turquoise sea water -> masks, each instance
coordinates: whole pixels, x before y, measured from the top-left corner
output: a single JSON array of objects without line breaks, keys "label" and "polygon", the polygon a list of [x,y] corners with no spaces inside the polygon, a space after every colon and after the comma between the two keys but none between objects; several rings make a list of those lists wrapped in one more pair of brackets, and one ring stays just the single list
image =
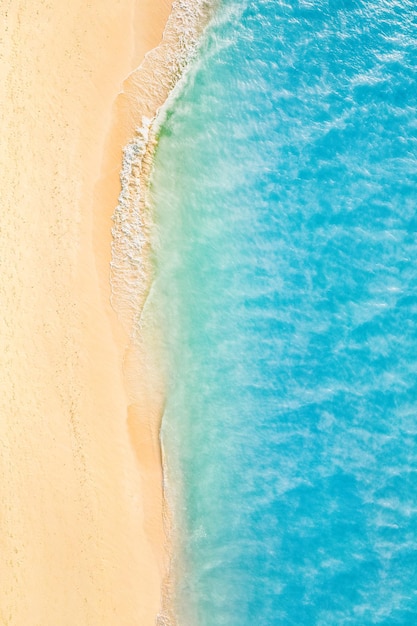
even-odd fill
[{"label": "turquoise sea water", "polygon": [[169,386],[162,434],[166,460],[168,489],[174,514],[174,601],[180,626],[417,625],[417,11],[414,2],[390,0],[224,0],[217,13],[179,96],[173,101],[161,129],[152,184],[157,229],[155,297],[161,314],[169,358]]}]

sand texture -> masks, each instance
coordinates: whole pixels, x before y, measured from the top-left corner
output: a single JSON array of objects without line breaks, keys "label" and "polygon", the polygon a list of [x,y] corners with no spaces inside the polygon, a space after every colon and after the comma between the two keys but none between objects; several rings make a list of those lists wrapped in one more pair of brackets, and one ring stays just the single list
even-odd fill
[{"label": "sand texture", "polygon": [[111,216],[117,204],[123,147],[136,120],[128,118],[138,102],[130,102],[119,114],[123,86],[142,61],[146,51],[159,44],[171,7],[170,0],[71,0],[5,0],[0,7],[2,35],[0,53],[2,100],[0,115],[1,166],[0,281],[0,377],[1,383],[0,408],[0,509],[0,625],[17,626],[154,625],[161,603],[161,583],[165,571],[160,455],[157,441],[134,416],[147,411],[147,394],[132,406],[125,364],[129,332],[110,305]]}]

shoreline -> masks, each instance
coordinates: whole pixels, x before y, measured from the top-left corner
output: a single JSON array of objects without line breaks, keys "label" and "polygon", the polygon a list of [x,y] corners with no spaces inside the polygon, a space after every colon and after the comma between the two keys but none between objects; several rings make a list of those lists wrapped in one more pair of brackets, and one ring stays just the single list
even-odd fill
[{"label": "shoreline", "polygon": [[[198,46],[202,34],[213,12],[214,4],[199,0],[193,5],[174,0],[161,43],[147,54],[142,63],[127,79],[115,105],[116,127],[120,129],[120,117],[131,131],[123,151],[123,162],[120,174],[121,190],[117,207],[113,215],[111,273],[111,302],[129,338],[125,351],[124,366],[129,402],[129,430],[143,479],[144,491],[150,494],[146,508],[149,519],[159,519],[162,525],[158,533],[163,540],[154,539],[163,573],[161,610],[156,623],[161,626],[172,626],[176,623],[171,601],[173,582],[171,576],[171,514],[163,487],[165,474],[160,438],[160,430],[165,400],[165,374],[162,339],[153,314],[146,307],[149,293],[152,287],[154,270],[151,258],[152,251],[151,236],[153,225],[152,207],[149,198],[149,185],[153,167],[160,113],[174,89],[184,76]],[[161,500],[155,503],[155,493],[158,489],[161,493]],[[151,453],[143,459],[143,448]]]},{"label": "shoreline", "polygon": [[[158,78],[156,58],[143,57],[161,41],[172,3],[168,0],[126,0],[116,4],[108,0],[93,4],[76,0],[69,5],[21,0],[2,8],[5,101],[1,120],[3,209],[4,215],[0,237],[2,276],[0,290],[3,306],[0,322],[1,354],[1,440],[3,565],[1,569],[0,622],[16,626],[51,626],[141,624],[167,623],[161,612],[161,589],[166,583],[167,560],[163,524],[162,464],[156,429],[162,411],[163,387],[156,367],[151,367],[148,357],[154,351],[154,334],[143,335],[136,347],[127,351],[132,329],[122,323],[110,304],[111,216],[117,203],[123,147],[132,139],[137,123],[138,90],[136,68],[149,64],[149,72]],[[137,384],[138,372],[147,373],[139,390]]]}]

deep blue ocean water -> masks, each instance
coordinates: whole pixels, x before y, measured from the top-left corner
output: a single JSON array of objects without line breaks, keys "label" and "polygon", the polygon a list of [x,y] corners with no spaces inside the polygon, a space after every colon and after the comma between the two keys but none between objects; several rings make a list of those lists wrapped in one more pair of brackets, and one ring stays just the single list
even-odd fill
[{"label": "deep blue ocean water", "polygon": [[199,54],[178,97],[171,104],[161,129],[152,183],[157,231],[155,249],[157,275],[154,290],[161,316],[169,358],[169,386],[162,433],[173,520],[175,603],[179,626],[369,625],[417,625],[417,5],[407,0],[252,0],[224,0],[207,32]]}]

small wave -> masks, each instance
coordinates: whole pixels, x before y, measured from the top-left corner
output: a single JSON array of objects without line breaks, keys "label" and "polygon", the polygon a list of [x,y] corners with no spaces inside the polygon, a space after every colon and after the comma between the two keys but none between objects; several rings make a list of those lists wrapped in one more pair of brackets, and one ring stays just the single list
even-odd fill
[{"label": "small wave", "polygon": [[215,8],[216,0],[176,0],[166,26],[161,44],[147,54],[143,63],[128,79],[133,79],[136,100],[153,112],[153,117],[143,116],[141,125],[136,130],[135,135],[124,149],[122,169],[120,174],[121,190],[113,218],[112,241],[111,280],[112,305],[118,314],[129,336],[133,338],[138,330],[141,314],[152,280],[152,266],[150,258],[150,231],[152,224],[148,194],[148,187],[156,141],[156,132],[164,117],[163,106],[174,89],[180,82],[196,53],[200,36]]}]

